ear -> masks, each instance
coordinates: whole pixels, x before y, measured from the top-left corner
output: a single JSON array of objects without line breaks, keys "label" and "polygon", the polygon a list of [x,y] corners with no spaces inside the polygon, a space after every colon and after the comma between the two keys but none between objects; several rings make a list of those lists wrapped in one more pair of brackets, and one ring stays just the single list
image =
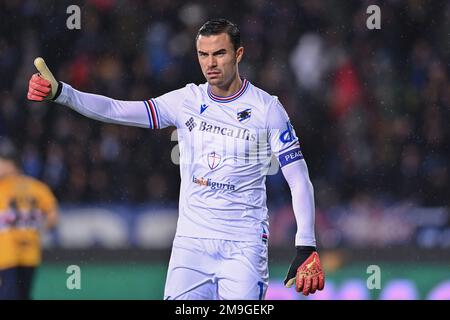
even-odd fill
[{"label": "ear", "polygon": [[236,57],[237,63],[241,63],[240,62],[242,59],[244,52],[244,47],[239,47],[236,51]]}]

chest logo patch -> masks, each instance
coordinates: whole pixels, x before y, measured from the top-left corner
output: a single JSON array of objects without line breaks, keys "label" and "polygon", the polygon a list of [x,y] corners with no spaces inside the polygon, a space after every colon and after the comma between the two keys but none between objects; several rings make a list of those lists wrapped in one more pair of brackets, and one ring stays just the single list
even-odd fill
[{"label": "chest logo patch", "polygon": [[251,108],[247,108],[247,109],[242,110],[237,113],[237,120],[241,123],[245,123],[249,121],[251,116]]},{"label": "chest logo patch", "polygon": [[205,104],[202,104],[200,107],[200,114],[202,114],[209,106]]}]

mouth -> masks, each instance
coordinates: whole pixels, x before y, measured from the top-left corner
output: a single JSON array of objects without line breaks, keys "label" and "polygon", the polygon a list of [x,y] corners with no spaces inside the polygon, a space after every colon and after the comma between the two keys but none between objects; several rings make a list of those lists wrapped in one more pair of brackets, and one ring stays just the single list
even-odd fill
[{"label": "mouth", "polygon": [[213,78],[217,77],[221,74],[220,73],[219,71],[208,71],[207,73],[208,77]]}]

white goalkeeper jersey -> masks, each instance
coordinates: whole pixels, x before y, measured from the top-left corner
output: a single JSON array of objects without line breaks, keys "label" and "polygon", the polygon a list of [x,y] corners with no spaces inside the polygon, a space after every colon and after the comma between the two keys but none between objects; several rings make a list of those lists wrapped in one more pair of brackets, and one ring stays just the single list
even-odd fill
[{"label": "white goalkeeper jersey", "polygon": [[244,78],[241,88],[233,95],[226,97],[220,97],[213,94],[207,83],[199,85],[191,84],[158,97],[144,101],[122,101],[78,91],[65,83],[56,102],[63,104],[89,117],[103,121],[156,129],[173,126],[177,128],[180,156],[180,166],[181,182],[179,204],[179,215],[176,234],[180,236],[245,241],[265,241],[268,236],[268,211],[266,205],[265,179],[271,163],[272,154],[276,156],[281,167],[303,159],[298,140],[287,114],[277,98],[256,87]]}]

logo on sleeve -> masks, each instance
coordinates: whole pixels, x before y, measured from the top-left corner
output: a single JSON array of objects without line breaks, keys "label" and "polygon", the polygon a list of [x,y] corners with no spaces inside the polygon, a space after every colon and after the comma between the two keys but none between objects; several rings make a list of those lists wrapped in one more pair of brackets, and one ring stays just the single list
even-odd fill
[{"label": "logo on sleeve", "polygon": [[287,143],[297,140],[294,129],[290,122],[291,121],[286,122],[287,128],[287,129],[280,134],[280,141],[284,143]]},{"label": "logo on sleeve", "polygon": [[202,114],[209,106],[205,104],[202,104],[200,107],[200,114]]},{"label": "logo on sleeve", "polygon": [[267,243],[268,242],[268,238],[269,236],[267,230],[266,232],[266,228],[263,227],[262,233],[261,236],[263,243]]},{"label": "logo on sleeve", "polygon": [[241,123],[245,123],[249,121],[251,116],[251,108],[248,108],[238,112],[237,115],[237,120]]}]

